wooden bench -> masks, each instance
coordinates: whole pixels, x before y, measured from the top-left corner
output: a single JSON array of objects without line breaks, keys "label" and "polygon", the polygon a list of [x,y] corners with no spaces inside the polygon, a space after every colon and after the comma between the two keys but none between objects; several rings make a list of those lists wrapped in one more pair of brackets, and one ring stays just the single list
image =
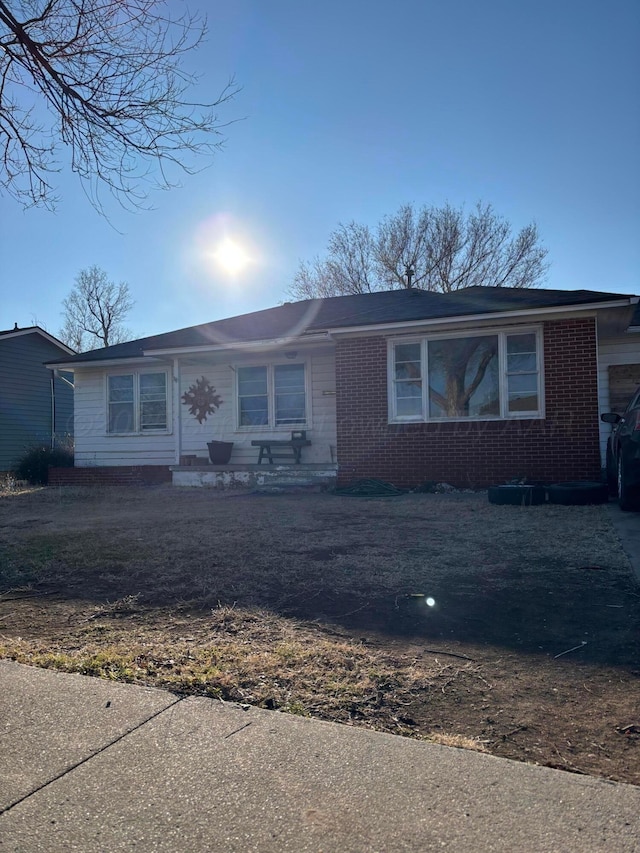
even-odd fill
[{"label": "wooden bench", "polygon": [[251,445],[260,448],[258,459],[258,464],[262,464],[263,457],[266,457],[271,465],[274,459],[287,459],[292,460],[296,464],[301,464],[301,452],[302,448],[311,445],[311,440],[305,439],[277,440],[268,439],[264,440],[252,440]]}]

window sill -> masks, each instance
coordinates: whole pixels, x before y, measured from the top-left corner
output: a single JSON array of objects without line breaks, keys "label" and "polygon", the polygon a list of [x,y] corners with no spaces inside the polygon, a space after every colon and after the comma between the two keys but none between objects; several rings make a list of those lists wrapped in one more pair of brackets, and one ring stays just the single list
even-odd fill
[{"label": "window sill", "polygon": [[258,432],[263,433],[289,433],[292,431],[303,430],[307,430],[311,429],[311,424],[307,423],[302,424],[295,424],[279,426],[263,425],[246,426],[236,427],[233,434],[241,435],[246,434],[250,434]]},{"label": "window sill", "polygon": [[545,420],[545,413],[524,413],[507,417],[494,416],[496,417],[461,417],[441,418],[427,419],[417,418],[395,419],[389,419],[387,423],[391,426],[397,426],[411,424],[428,424],[451,423],[461,424],[468,423],[476,423],[499,422],[506,423],[515,421],[530,420]]},{"label": "window sill", "polygon": [[104,433],[107,438],[137,437],[148,436],[158,436],[173,435],[173,430],[147,430],[145,431],[138,431],[112,433],[110,432]]}]

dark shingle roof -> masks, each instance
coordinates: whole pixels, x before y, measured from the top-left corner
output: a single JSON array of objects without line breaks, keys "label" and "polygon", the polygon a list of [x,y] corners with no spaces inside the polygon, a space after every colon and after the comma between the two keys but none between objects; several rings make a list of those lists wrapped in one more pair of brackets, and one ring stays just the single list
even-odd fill
[{"label": "dark shingle roof", "polygon": [[[25,333],[37,333],[56,345],[68,352],[74,352],[74,350],[66,344],[44,329],[37,325],[26,327],[17,327],[17,323],[12,329],[0,330],[0,338]],[[73,359],[66,359],[69,360],[75,360],[75,355]]]},{"label": "dark shingle roof", "polygon": [[558,308],[609,301],[613,299],[628,299],[629,295],[581,290],[575,291],[481,287],[476,286],[446,294],[406,289],[286,303],[277,307],[186,328],[84,353],[61,361],[85,362],[136,357],[148,350],[181,348],[296,337],[330,329],[432,319],[439,319],[543,308]]}]

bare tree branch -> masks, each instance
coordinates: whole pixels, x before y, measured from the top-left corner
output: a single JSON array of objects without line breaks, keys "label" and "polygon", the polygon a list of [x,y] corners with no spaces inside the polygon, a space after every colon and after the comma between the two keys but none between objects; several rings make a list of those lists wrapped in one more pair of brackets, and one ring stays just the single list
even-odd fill
[{"label": "bare tree branch", "polygon": [[404,205],[394,214],[386,217],[373,229],[356,223],[342,224],[330,235],[326,258],[315,258],[312,264],[301,263],[289,292],[295,298],[324,297],[407,287],[407,269],[413,270],[413,286],[426,290],[448,292],[475,285],[502,287],[533,287],[541,283],[548,268],[546,261],[547,250],[541,246],[535,224],[526,225],[514,238],[509,223],[495,213],[490,205],[479,203],[470,213],[452,206],[415,208],[410,204]]},{"label": "bare tree branch", "polygon": [[94,206],[103,213],[99,190],[106,187],[124,207],[134,209],[144,206],[151,186],[167,189],[175,184],[166,168],[173,165],[192,173],[192,155],[211,156],[220,146],[222,125],[215,111],[238,91],[231,80],[214,101],[203,103],[189,100],[187,93],[198,80],[183,67],[184,56],[201,44],[206,34],[206,21],[188,12],[172,19],[165,0],[0,0],[0,188],[27,206],[40,205],[52,209],[57,201],[52,176],[61,169],[60,156],[64,153],[72,170],[80,177]]},{"label": "bare tree branch", "polygon": [[60,338],[79,353],[93,348],[104,347],[125,341],[129,336],[129,332],[122,324],[134,304],[130,296],[128,284],[121,282],[117,284],[108,280],[106,272],[95,265],[85,270],[82,270],[76,278],[74,287],[68,297],[63,301],[64,313],[64,325],[60,333]]}]

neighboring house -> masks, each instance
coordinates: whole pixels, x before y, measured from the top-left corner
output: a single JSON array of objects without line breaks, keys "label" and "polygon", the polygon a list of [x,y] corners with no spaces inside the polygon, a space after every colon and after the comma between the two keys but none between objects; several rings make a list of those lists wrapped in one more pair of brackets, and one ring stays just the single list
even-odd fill
[{"label": "neighboring house", "polygon": [[[639,297],[604,292],[473,287],[446,294],[411,289],[302,301],[118,345],[57,361],[53,366],[74,371],[76,395],[76,466],[178,466],[185,455],[206,456],[206,443],[215,439],[235,442],[231,465],[257,462],[257,451],[251,440],[289,437],[292,430],[304,429],[312,445],[304,448],[302,463],[337,464],[339,483],[359,477],[379,477],[400,486],[415,486],[430,479],[474,488],[522,477],[551,481],[599,478],[602,461],[600,448],[609,428],[599,422],[599,413],[608,409],[609,366],[640,364],[640,337],[629,327]],[[182,396],[198,394],[198,380],[215,389],[220,407],[201,421],[191,414]]]},{"label": "neighboring house", "polygon": [[39,327],[18,328],[16,323],[14,329],[0,332],[0,471],[10,471],[27,449],[35,445],[53,446],[55,442],[73,434],[73,390],[70,373],[66,382],[44,363],[72,355],[74,351]]}]

